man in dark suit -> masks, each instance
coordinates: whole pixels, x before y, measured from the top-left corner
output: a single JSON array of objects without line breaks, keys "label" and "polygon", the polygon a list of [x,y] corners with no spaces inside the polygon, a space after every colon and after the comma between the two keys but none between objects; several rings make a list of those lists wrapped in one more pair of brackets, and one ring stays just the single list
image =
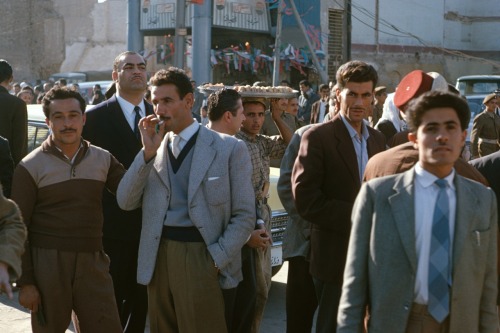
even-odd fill
[{"label": "man in dark suit", "polygon": [[14,166],[13,160],[11,154],[8,140],[0,136],[0,183],[3,188],[3,195],[10,199],[10,196],[12,181]]},{"label": "man in dark suit", "polygon": [[319,304],[317,324],[317,332],[336,332],[336,317],[341,291],[343,274],[351,223],[350,217],[354,201],[361,186],[362,177],[368,158],[385,149],[385,138],[381,133],[367,126],[364,120],[372,102],[374,89],[378,80],[377,72],[372,66],[360,61],[350,61],[339,68],[336,75],[338,87],[335,93],[340,102],[340,113],[327,123],[320,124],[304,133],[292,174],[292,189],[297,211],[304,219],[312,223],[311,232],[310,272],[313,277]]},{"label": "man in dark suit", "polygon": [[311,124],[318,123],[322,123],[325,117],[329,112],[329,101],[330,89],[327,84],[321,84],[319,88],[320,98],[319,100],[312,104],[310,122]]},{"label": "man in dark suit", "polygon": [[[97,105],[86,113],[87,118],[82,136],[93,144],[109,151],[128,169],[137,153],[141,150],[142,146],[138,124],[139,119],[153,113],[152,106],[143,99],[144,93],[147,87],[147,77],[145,61],[142,56],[134,52],[127,51],[117,56],[113,66],[112,78],[116,86],[116,93],[109,99]],[[116,300],[124,332],[144,332],[147,310],[147,294],[146,287],[136,283],[138,249],[142,218],[142,212],[140,208],[130,211],[120,210],[114,196],[105,190],[103,197],[103,212],[104,216],[103,239],[104,249],[111,259],[110,272],[113,279]]]},{"label": "man in dark suit", "polygon": [[27,153],[27,108],[25,103],[20,99],[14,96],[9,93],[9,87],[13,79],[13,73],[11,65],[6,60],[0,59],[0,135],[7,139],[9,142],[11,153],[16,166]]}]

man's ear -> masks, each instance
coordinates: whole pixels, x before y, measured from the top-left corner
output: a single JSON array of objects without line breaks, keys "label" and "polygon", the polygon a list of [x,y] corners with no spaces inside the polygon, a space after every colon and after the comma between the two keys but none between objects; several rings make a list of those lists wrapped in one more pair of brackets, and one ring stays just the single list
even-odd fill
[{"label": "man's ear", "polygon": [[415,149],[418,149],[418,145],[417,134],[412,132],[409,132],[408,134],[408,138],[410,142],[412,142]]},{"label": "man's ear", "polygon": [[113,70],[112,73],[112,80],[116,82],[118,77],[118,72],[117,72]]}]

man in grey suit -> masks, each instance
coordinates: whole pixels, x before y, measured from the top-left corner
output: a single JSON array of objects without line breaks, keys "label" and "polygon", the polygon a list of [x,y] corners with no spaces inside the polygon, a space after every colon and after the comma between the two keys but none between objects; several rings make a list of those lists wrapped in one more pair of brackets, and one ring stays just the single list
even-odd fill
[{"label": "man in grey suit", "polygon": [[193,89],[188,77],[182,70],[172,67],[167,70],[160,70],[151,79],[153,104],[157,119],[153,114],[142,119],[139,124],[144,148],[136,157],[120,184],[117,194],[117,201],[122,209],[134,209],[142,205],[143,215],[138,264],[138,282],[148,285],[151,332],[226,332],[223,295],[221,289],[235,288],[242,279],[241,264],[241,249],[249,237],[256,221],[254,196],[251,181],[252,167],[248,151],[244,143],[232,137],[217,133],[199,125],[192,117]]},{"label": "man in grey suit", "polygon": [[425,94],[411,102],[407,112],[410,128],[409,138],[419,150],[419,162],[412,169],[401,174],[375,179],[364,184],[355,202],[352,218],[353,222],[338,317],[338,332],[362,332],[364,315],[367,308],[369,313],[368,332],[414,333],[471,332],[497,332],[498,322],[496,311],[497,281],[497,211],[494,193],[491,189],[457,175],[453,167],[465,142],[470,113],[466,101],[453,94],[435,91]]}]

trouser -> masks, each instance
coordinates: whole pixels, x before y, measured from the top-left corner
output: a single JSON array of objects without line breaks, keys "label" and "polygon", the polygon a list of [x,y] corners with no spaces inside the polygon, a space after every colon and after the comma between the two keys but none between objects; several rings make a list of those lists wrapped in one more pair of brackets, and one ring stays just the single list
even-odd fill
[{"label": "trouser", "polygon": [[147,315],[147,287],[137,283],[137,275],[138,241],[130,241],[104,238],[103,241],[104,250],[111,260],[110,267],[110,273],[113,280],[115,296],[121,323],[125,333],[144,333]]},{"label": "trouser", "polygon": [[318,304],[313,279],[309,272],[309,264],[303,256],[288,258],[288,274],[286,288],[286,303],[287,333],[311,333],[314,315]]},{"label": "trouser", "polygon": [[429,314],[427,310],[427,306],[413,303],[411,311],[406,330],[406,333],[445,333],[449,332],[449,317],[445,319],[443,323],[439,323]]},{"label": "trouser", "polygon": [[[255,314],[251,332],[258,333],[259,331],[268,297],[269,291],[271,287],[271,279],[272,275],[271,268],[271,245],[265,249],[254,249],[255,255],[256,290],[256,301]],[[258,214],[265,222],[265,227],[271,237],[271,209],[267,204],[257,205]]]},{"label": "trouser", "polygon": [[236,288],[230,289],[223,289],[225,305],[226,320],[228,328],[228,332],[233,333],[250,333],[255,314],[256,296],[256,286],[255,267],[254,250],[246,245],[242,247],[242,269],[243,279]]},{"label": "trouser", "polygon": [[204,242],[185,242],[166,239],[162,239],[159,246],[154,273],[148,288],[148,298],[149,304],[150,326],[152,333],[194,332],[199,333],[227,332],[224,311],[224,302],[221,289],[218,280],[218,272]]},{"label": "trouser", "polygon": [[342,287],[342,283],[333,283],[322,281],[316,278],[313,278],[318,302],[318,312],[316,326],[316,333],[335,333],[337,324],[337,314],[341,295]]},{"label": "trouser", "polygon": [[36,314],[32,314],[31,321],[33,332],[38,333],[64,333],[68,327],[71,319],[72,309],[78,318],[81,333],[107,333],[122,332],[113,290],[113,285],[109,271],[109,259],[103,251],[91,252],[70,252],[32,247],[31,251],[36,285],[40,293],[45,321],[45,325],[40,325]]}]

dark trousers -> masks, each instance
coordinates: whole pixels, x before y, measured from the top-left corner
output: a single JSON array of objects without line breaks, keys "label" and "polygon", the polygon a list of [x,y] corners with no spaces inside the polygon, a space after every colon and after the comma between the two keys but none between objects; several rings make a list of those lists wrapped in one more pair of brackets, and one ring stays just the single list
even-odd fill
[{"label": "dark trousers", "polygon": [[288,258],[288,273],[286,289],[286,303],[287,333],[310,333],[312,328],[314,314],[318,305],[313,279],[309,272],[309,264],[302,255],[296,257]]},{"label": "dark trousers", "polygon": [[318,302],[318,313],[316,325],[316,333],[335,333],[336,331],[338,309],[342,290],[342,284],[338,284],[322,281],[316,278],[313,278]]},{"label": "dark trousers", "polygon": [[255,267],[254,250],[246,245],[242,249],[241,253],[242,259],[242,269],[243,279],[236,288],[230,289],[222,289],[225,303],[225,309],[226,321],[229,333],[250,333],[255,314],[256,294],[256,284]]},{"label": "dark trousers", "polygon": [[143,333],[145,328],[148,306],[147,290],[146,286],[137,283],[137,269],[138,241],[128,241],[104,238],[103,241],[104,250],[111,260],[110,267],[110,271],[113,281],[116,301],[120,318],[124,333]]}]

